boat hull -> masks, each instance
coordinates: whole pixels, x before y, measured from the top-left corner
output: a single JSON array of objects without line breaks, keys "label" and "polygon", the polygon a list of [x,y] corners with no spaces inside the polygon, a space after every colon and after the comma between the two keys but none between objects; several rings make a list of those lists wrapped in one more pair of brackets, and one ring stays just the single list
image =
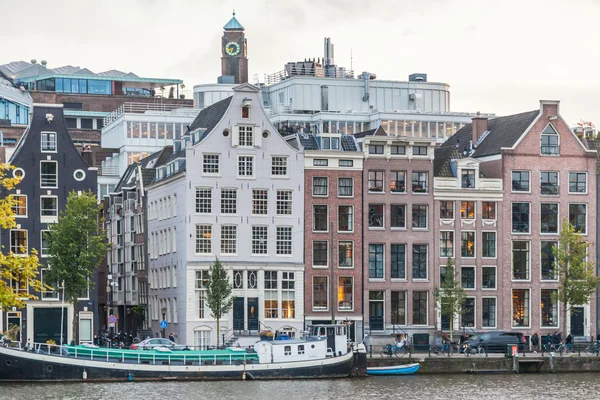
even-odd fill
[{"label": "boat hull", "polygon": [[387,375],[411,375],[417,372],[420,367],[420,364],[404,364],[400,365],[381,367],[375,367],[367,368],[367,375],[378,375],[382,376]]},{"label": "boat hull", "polygon": [[313,360],[283,363],[263,364],[217,365],[174,365],[166,362],[162,365],[127,363],[93,360],[86,358],[77,358],[29,352],[4,348],[0,348],[0,381],[79,381],[176,380],[226,380],[299,379],[334,378],[348,377],[353,372],[355,355],[351,352],[343,356],[318,360]]}]

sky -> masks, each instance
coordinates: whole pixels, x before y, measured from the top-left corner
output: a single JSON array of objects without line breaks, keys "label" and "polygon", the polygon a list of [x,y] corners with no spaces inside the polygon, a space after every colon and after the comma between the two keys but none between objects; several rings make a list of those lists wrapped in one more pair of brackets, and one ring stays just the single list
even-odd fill
[{"label": "sky", "polygon": [[451,92],[451,112],[488,112],[504,115],[537,109],[540,99],[561,100],[561,113],[572,126],[583,119],[600,125],[600,59],[599,42],[600,0],[339,0],[28,0],[24,1],[0,0],[0,64],[21,60],[47,60],[50,68],[69,64],[88,68],[95,72],[116,69],[146,77],[183,79],[189,98],[194,84],[216,83],[220,68],[222,26],[231,18],[232,9],[245,29],[248,45],[250,83],[257,77],[262,83],[265,75],[282,70],[285,63],[323,56],[323,37],[330,37],[335,46],[335,61],[338,66],[352,67],[358,76],[363,70],[375,73],[378,79],[406,80],[410,73],[427,73],[429,81],[449,83]]}]

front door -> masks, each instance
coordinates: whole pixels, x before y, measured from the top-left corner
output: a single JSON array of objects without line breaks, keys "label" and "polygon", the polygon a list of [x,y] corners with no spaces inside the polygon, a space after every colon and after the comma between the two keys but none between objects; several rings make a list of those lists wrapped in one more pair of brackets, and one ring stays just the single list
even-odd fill
[{"label": "front door", "polygon": [[233,329],[239,331],[244,330],[244,297],[235,297],[233,303]]},{"label": "front door", "polygon": [[247,312],[248,318],[248,331],[259,331],[258,312],[258,298],[248,298]]},{"label": "front door", "polygon": [[[570,321],[571,331],[570,333],[574,336],[584,336],[584,307],[574,307],[574,308],[571,314]],[[566,332],[563,334],[567,334]]]},{"label": "front door", "polygon": [[369,324],[371,330],[384,330],[383,311],[384,303],[379,301],[369,301]]},{"label": "front door", "polygon": [[[49,339],[54,340],[56,344],[60,344],[61,326],[61,308],[34,308],[34,327],[33,338],[35,343],[44,343]],[[63,310],[62,322],[63,324],[62,330],[64,341],[66,345],[68,334],[67,328],[68,314],[66,306]]]}]

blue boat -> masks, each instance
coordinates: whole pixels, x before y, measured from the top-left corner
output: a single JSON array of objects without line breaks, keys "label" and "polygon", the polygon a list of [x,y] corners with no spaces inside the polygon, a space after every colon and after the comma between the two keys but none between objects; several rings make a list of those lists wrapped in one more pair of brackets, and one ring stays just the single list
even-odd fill
[{"label": "blue boat", "polygon": [[378,367],[367,367],[367,375],[381,375],[379,376],[388,375],[411,375],[417,372],[420,368],[420,364],[416,363],[411,364],[406,364],[390,366]]}]

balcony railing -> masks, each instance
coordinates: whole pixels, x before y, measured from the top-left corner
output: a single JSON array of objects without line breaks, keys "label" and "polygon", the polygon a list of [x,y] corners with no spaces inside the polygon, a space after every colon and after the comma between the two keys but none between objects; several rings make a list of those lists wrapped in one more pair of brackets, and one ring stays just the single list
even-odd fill
[{"label": "balcony railing", "polygon": [[354,79],[354,71],[341,67],[331,67],[317,66],[313,63],[301,63],[290,63],[285,66],[285,69],[266,76],[266,85],[272,85],[294,76],[303,76],[327,78],[335,78]]},{"label": "balcony railing", "polygon": [[116,166],[100,166],[98,169],[98,176],[111,176],[120,177],[119,170],[120,169]]},{"label": "balcony railing", "polygon": [[115,121],[125,114],[144,114],[150,112],[167,112],[179,109],[193,109],[193,104],[185,104],[177,103],[179,104],[165,103],[140,103],[128,102],[121,105],[121,106],[104,118],[104,127]]}]

